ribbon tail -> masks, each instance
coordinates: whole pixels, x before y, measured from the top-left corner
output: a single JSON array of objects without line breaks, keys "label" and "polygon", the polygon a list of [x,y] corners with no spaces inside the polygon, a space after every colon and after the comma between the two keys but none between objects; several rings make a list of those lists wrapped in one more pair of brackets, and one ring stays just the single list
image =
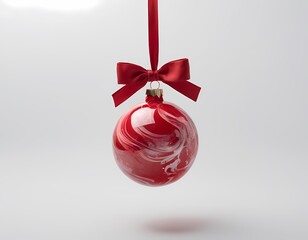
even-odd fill
[{"label": "ribbon tail", "polygon": [[139,82],[131,84],[128,84],[124,86],[117,91],[112,95],[114,102],[116,108],[118,106],[129,98],[139,90],[146,85],[147,82],[145,81],[143,82]]},{"label": "ribbon tail", "polygon": [[182,82],[175,82],[177,83],[171,82],[164,82],[168,85],[174,89],[192,100],[196,102],[198,98],[199,94],[201,90],[202,89],[198,86],[190,82],[186,81]]}]

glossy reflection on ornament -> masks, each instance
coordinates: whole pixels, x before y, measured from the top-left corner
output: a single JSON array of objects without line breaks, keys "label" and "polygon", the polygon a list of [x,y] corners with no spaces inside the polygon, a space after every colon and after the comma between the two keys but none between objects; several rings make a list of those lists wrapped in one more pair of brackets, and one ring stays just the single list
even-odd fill
[{"label": "glossy reflection on ornament", "polygon": [[121,170],[129,177],[135,181],[142,184],[152,186],[158,186],[171,183],[182,177],[190,168],[196,156],[198,148],[198,137],[196,128],[190,117],[181,109],[175,105],[163,102],[162,94],[156,94],[157,90],[150,90],[150,94],[146,97],[146,102],[135,107],[122,116],[116,125],[113,136],[113,148],[116,161]]}]

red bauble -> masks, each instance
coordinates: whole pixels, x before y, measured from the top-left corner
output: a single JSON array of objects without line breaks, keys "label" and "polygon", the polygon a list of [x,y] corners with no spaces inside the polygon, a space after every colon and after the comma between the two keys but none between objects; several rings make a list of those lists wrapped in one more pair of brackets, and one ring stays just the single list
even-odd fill
[{"label": "red bauble", "polygon": [[163,92],[160,89],[156,90],[147,90],[146,102],[135,107],[122,116],[116,125],[113,136],[113,148],[116,161],[121,170],[130,178],[135,181],[142,184],[152,186],[159,186],[171,183],[182,177],[190,168],[196,156],[198,148],[198,137],[196,128],[190,117],[180,108],[172,104],[163,102],[161,94]]}]

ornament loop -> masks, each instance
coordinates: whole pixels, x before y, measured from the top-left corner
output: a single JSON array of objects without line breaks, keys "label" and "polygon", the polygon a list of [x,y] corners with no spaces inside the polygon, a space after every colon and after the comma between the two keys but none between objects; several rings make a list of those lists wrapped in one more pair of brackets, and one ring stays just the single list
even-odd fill
[{"label": "ornament loop", "polygon": [[156,90],[160,89],[160,82],[157,80],[153,81],[151,81],[150,84],[150,88],[152,91],[153,87],[152,86],[153,82],[155,82],[159,85],[154,89],[158,89]]}]

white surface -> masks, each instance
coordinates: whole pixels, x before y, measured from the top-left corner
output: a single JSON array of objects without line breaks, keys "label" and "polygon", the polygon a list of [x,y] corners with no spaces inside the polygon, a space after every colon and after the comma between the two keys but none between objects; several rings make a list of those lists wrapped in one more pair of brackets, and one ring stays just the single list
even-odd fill
[{"label": "white surface", "polygon": [[166,100],[177,104],[189,113],[199,130],[200,142],[199,154],[190,172],[179,182],[163,188],[147,188],[133,183],[120,172],[112,158],[111,137],[115,123],[122,113],[143,100],[145,91],[141,91],[115,110],[110,95],[120,87],[116,84],[115,67],[116,61],[128,61],[148,67],[146,1],[106,0],[91,8],[77,9],[61,5],[48,10],[51,0],[40,1],[45,7],[17,7],[5,0],[0,5],[0,240],[50,240],[72,239],[76,240],[121,239],[301,239],[308,239],[307,221],[307,150],[308,134],[307,121],[308,39],[307,20],[308,2],[303,0],[209,1],[160,0],[161,51],[160,64],[177,58],[188,57],[191,63],[192,81],[204,88],[197,104],[164,86]]}]

